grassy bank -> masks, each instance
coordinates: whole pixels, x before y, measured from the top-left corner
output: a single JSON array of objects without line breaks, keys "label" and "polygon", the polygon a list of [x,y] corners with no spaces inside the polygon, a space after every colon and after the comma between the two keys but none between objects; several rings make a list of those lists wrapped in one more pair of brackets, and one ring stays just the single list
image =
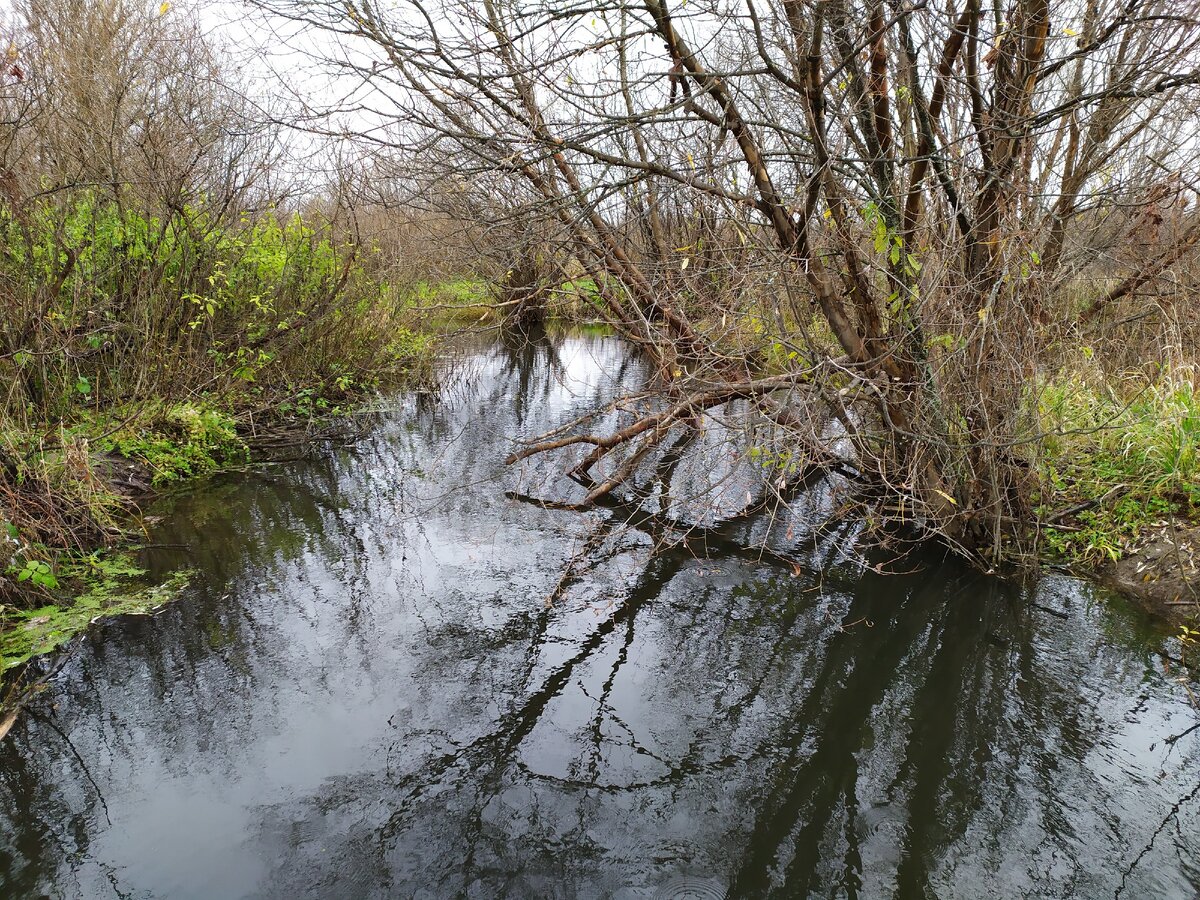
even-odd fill
[{"label": "grassy bank", "polygon": [[432,341],[413,330],[410,294],[364,272],[354,246],[337,242],[330,229],[275,211],[239,217],[187,205],[157,216],[79,192],[69,200],[0,208],[0,482],[0,672],[53,647],[101,614],[146,609],[164,601],[165,589],[149,585],[121,549],[138,540],[132,498],[250,459],[255,440],[281,429],[298,431],[353,407],[382,385],[428,371]]},{"label": "grassy bank", "polygon": [[1187,373],[1174,373],[1156,381],[1132,378],[1114,380],[1074,376],[1061,378],[1046,385],[1040,394],[1039,411],[1046,435],[1040,469],[1040,516],[1045,522],[1045,548],[1053,558],[1089,565],[1118,561],[1153,529],[1173,520],[1191,522],[1200,518],[1200,395]]},{"label": "grassy bank", "polygon": [[1153,376],[1129,373],[1119,377],[1086,369],[1048,381],[1039,390],[1038,411],[1045,438],[1039,450],[1037,513],[1043,556],[1088,577],[1095,577],[1139,601],[1149,611],[1181,628],[1180,641],[1193,641],[1200,607],[1200,396],[1192,370],[1183,368]]}]

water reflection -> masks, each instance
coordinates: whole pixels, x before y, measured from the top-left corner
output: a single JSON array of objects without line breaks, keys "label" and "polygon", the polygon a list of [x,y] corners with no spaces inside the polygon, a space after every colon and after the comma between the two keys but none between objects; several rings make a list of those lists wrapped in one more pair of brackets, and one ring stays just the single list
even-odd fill
[{"label": "water reflection", "polygon": [[[155,566],[193,565],[200,574],[190,596],[153,619],[116,622],[97,631],[0,749],[0,882],[5,896],[120,897],[612,897],[701,896],[960,897],[1193,897],[1200,882],[1198,733],[1166,746],[1196,718],[1132,615],[1096,604],[1082,586],[1055,577],[1024,593],[949,567],[892,579],[844,566],[797,572],[749,552],[697,557],[695,543],[650,556],[658,528],[606,528],[604,515],[555,511],[505,499],[504,491],[575,497],[556,460],[534,460],[514,474],[500,465],[512,435],[532,436],[637,385],[646,373],[614,341],[577,338],[494,348],[471,357],[439,397],[413,398],[379,419],[352,445],[265,474],[224,478],[176,499],[156,539],[188,550],[158,552]],[[601,560],[548,605],[568,560],[587,550]]]}]

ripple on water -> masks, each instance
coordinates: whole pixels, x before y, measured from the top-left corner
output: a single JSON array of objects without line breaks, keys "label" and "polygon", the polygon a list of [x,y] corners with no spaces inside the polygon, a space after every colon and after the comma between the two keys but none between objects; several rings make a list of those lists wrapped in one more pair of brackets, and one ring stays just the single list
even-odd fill
[{"label": "ripple on water", "polygon": [[718,879],[700,876],[677,875],[665,882],[654,895],[657,900],[726,900],[727,890],[723,882]]}]

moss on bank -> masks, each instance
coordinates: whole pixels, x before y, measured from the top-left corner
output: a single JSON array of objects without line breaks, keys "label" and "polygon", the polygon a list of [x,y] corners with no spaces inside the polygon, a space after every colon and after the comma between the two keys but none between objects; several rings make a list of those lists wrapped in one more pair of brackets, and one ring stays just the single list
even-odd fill
[{"label": "moss on bank", "polygon": [[[495,325],[503,319],[505,309],[496,307],[503,290],[503,284],[494,284],[477,277],[461,277],[437,281],[418,281],[405,292],[415,309],[420,311],[420,328],[422,332],[435,333]],[[548,285],[542,296],[546,322],[573,325],[595,322],[600,314],[598,288],[591,277],[579,277]]]}]

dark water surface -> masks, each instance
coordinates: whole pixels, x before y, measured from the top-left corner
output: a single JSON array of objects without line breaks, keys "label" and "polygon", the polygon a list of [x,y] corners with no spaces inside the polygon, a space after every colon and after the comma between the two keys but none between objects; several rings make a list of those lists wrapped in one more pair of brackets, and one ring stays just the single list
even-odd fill
[{"label": "dark water surface", "polygon": [[[360,439],[317,459],[212,481],[172,500],[153,539],[189,548],[156,552],[157,569],[189,564],[199,572],[187,595],[157,616],[98,627],[0,747],[0,896],[93,898],[380,897],[1196,897],[1200,875],[1200,731],[1165,744],[1197,721],[1183,686],[1165,673],[1160,640],[1130,611],[1063,577],[1020,591],[947,566],[886,578],[836,560],[836,546],[814,540],[813,566],[801,569],[724,550],[716,532],[706,560],[693,545],[648,558],[649,534],[627,530],[587,543],[601,516],[544,509],[504,497],[504,490],[566,497],[555,459],[505,471],[511,440],[572,418],[644,377],[613,340],[578,337],[516,351],[493,348],[472,358],[441,396],[412,400],[373,422]],[[546,604],[570,558],[583,550],[608,557]],[[779,547],[802,545],[796,521],[754,526]]]}]

